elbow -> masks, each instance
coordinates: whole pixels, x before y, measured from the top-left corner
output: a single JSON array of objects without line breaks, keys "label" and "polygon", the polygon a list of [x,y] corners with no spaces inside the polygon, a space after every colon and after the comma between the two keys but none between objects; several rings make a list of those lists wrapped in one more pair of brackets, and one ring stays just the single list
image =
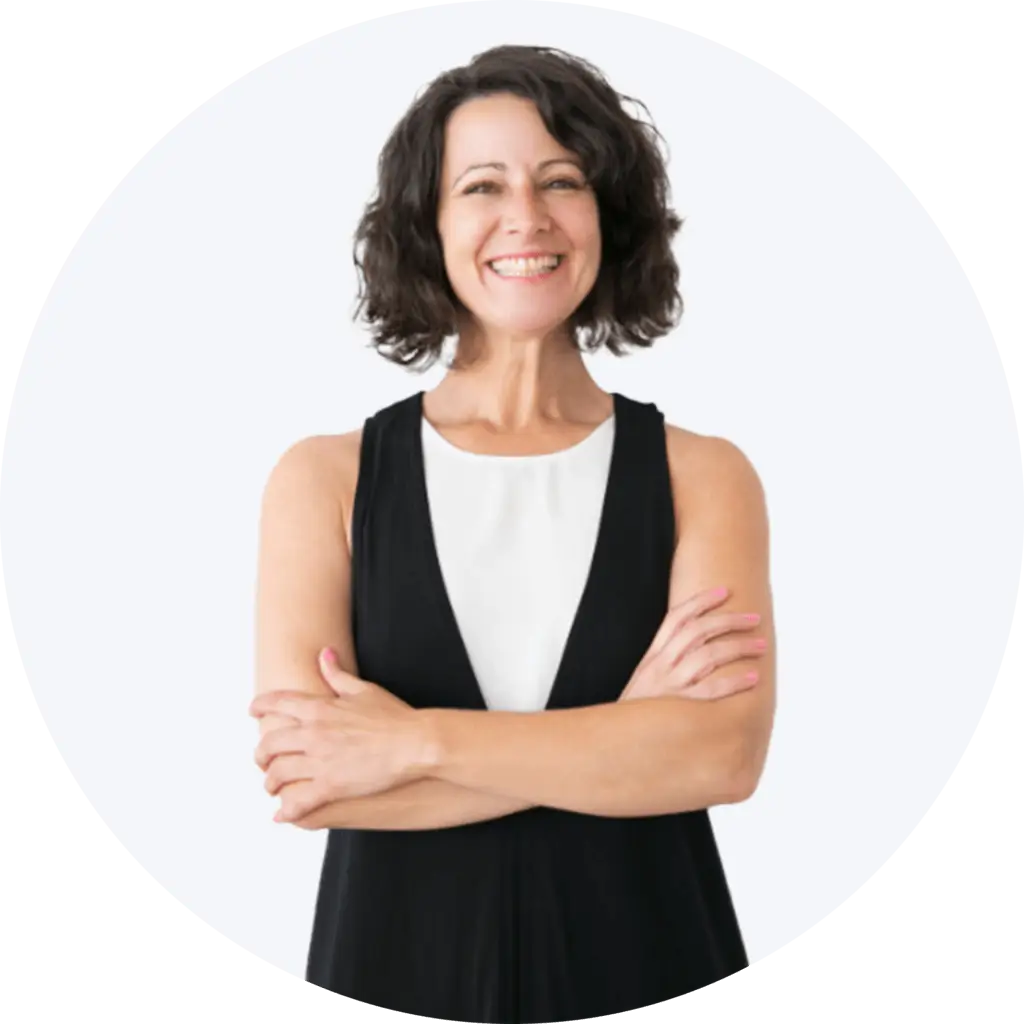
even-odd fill
[{"label": "elbow", "polygon": [[731,765],[722,765],[705,781],[704,806],[710,806],[741,803],[752,795],[755,785],[749,773]]},{"label": "elbow", "polygon": [[747,773],[737,772],[730,775],[723,786],[724,798],[721,802],[733,804],[744,802],[752,796],[756,789],[758,780]]},{"label": "elbow", "polygon": [[751,798],[756,790],[762,773],[764,758],[746,746],[731,758],[727,767],[723,772],[724,779],[723,790],[726,796],[725,803],[741,803]]}]

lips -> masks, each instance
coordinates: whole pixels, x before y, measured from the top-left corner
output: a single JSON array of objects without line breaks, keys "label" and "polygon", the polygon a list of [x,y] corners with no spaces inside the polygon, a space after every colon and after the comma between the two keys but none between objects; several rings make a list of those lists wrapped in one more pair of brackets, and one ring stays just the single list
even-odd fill
[{"label": "lips", "polygon": [[492,257],[488,262],[496,262],[501,260],[520,259],[535,259],[555,257],[564,257],[565,253],[552,251],[532,251],[530,252],[505,254],[497,257]]},{"label": "lips", "polygon": [[[559,269],[565,261],[565,253],[539,253],[521,257],[511,256],[500,257],[486,262],[486,267],[493,273],[504,280],[529,280],[549,276]],[[555,257],[556,261],[555,266],[549,269],[543,269],[530,274],[501,274],[495,269],[494,264],[503,260],[514,259],[541,259]]]}]

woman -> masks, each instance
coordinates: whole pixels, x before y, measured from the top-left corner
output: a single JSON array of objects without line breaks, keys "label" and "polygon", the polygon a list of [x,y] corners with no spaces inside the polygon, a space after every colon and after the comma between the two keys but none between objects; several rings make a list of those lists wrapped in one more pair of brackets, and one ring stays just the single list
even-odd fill
[{"label": "woman", "polygon": [[396,127],[381,156],[379,192],[358,226],[355,259],[366,283],[360,302],[380,350],[399,364],[436,360],[449,337],[457,347],[442,383],[381,409],[355,433],[307,438],[286,452],[270,475],[262,505],[255,714],[263,733],[256,754],[268,791],[282,798],[277,820],[328,831],[306,979],[364,1002],[422,1015],[464,1021],[560,1021],[620,1012],[683,994],[746,967],[746,955],[707,814],[711,805],[745,800],[754,790],[766,756],[774,709],[774,652],[765,503],[757,474],[733,443],[667,425],[655,406],[600,389],[583,365],[582,348],[648,346],[671,328],[680,305],[669,241],[681,222],[666,205],[667,176],[649,127],[624,113],[619,96],[592,66],[552,48],[499,47],[436,79]]}]

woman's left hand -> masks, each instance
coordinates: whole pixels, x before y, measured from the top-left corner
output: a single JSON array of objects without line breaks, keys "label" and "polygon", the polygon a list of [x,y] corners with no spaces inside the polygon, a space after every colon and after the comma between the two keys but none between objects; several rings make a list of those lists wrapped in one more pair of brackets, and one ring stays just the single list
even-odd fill
[{"label": "woman's left hand", "polygon": [[294,691],[279,690],[258,695],[250,705],[249,713],[256,718],[269,713],[289,715],[299,723],[268,730],[256,748],[256,763],[266,772],[265,789],[274,796],[288,783],[303,781],[306,785],[292,786],[284,793],[276,821],[296,821],[327,802],[372,794],[422,776],[429,761],[430,739],[417,711],[382,687],[344,671],[324,653],[320,657],[321,672],[336,695],[322,696]]}]

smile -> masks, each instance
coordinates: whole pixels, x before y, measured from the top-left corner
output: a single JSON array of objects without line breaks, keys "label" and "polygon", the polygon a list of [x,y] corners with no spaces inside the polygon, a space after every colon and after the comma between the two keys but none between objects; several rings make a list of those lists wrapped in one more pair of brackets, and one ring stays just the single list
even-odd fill
[{"label": "smile", "polygon": [[496,276],[506,280],[534,281],[550,277],[564,263],[565,257],[560,254],[555,257],[553,262],[551,258],[518,259],[491,261],[486,264],[487,268]]}]

